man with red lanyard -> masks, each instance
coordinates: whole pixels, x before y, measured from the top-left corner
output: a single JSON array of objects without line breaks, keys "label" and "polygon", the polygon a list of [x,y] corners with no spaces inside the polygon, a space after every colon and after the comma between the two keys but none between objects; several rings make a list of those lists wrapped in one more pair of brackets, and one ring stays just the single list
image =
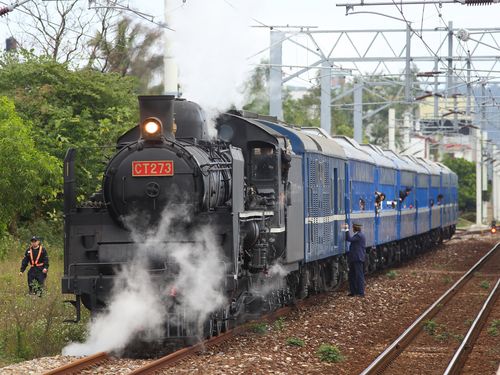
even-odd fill
[{"label": "man with red lanyard", "polygon": [[39,237],[33,236],[31,239],[31,246],[26,250],[25,255],[22,261],[20,271],[21,276],[29,264],[31,266],[28,272],[28,285],[30,294],[37,294],[41,297],[42,290],[47,274],[49,263],[48,255],[46,249],[41,245]]}]

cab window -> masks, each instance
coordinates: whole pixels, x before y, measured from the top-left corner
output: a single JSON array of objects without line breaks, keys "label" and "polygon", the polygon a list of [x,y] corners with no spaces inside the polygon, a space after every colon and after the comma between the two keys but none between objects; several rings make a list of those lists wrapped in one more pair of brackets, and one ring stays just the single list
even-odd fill
[{"label": "cab window", "polygon": [[273,147],[256,147],[251,150],[251,157],[252,179],[255,180],[274,180],[277,172],[276,163],[277,162],[276,157],[275,151]]}]

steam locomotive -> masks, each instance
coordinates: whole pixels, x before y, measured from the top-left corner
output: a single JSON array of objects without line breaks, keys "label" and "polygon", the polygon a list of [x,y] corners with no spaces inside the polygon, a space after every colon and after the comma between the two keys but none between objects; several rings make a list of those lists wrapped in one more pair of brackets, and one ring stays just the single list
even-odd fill
[{"label": "steam locomotive", "polygon": [[[235,110],[221,115],[216,119],[217,138],[208,137],[207,121],[200,105],[170,96],[139,96],[140,123],[118,138],[116,152],[106,166],[101,190],[93,195],[89,203],[76,205],[76,150],[68,150],[64,163],[64,206],[65,228],[63,292],[76,295],[74,303],[79,321],[81,304],[95,313],[107,306],[118,271],[133,258],[140,244],[132,233],[128,219],[133,216],[136,227],[155,228],[167,212],[182,212],[180,220],[173,222],[170,231],[182,234],[182,241],[196,243],[198,228],[209,226],[223,260],[223,275],[220,288],[226,302],[206,316],[203,335],[216,335],[238,322],[278,308],[311,294],[338,288],[347,275],[346,254],[348,250],[341,225],[353,221],[361,223],[366,236],[367,272],[390,266],[453,236],[457,219],[457,176],[443,164],[410,156],[402,156],[374,145],[359,144],[350,138],[325,134],[319,129],[288,126],[272,118]],[[172,311],[164,333],[167,338],[187,340],[200,335],[190,323]],[[172,278],[177,269],[169,264],[167,249],[163,257],[156,252],[147,265],[153,278],[159,282]],[[166,236],[158,246],[167,248],[180,236]],[[281,271],[272,273],[275,266]],[[170,294],[166,299],[179,297]]]}]

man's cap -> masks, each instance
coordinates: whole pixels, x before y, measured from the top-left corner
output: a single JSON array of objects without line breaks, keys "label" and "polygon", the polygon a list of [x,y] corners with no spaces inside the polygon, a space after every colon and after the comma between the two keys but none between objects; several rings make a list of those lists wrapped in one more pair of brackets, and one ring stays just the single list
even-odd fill
[{"label": "man's cap", "polygon": [[33,237],[32,235],[31,241],[40,241],[40,237],[39,237],[35,235]]},{"label": "man's cap", "polygon": [[361,223],[355,222],[351,225],[361,228],[362,228],[363,225]]}]

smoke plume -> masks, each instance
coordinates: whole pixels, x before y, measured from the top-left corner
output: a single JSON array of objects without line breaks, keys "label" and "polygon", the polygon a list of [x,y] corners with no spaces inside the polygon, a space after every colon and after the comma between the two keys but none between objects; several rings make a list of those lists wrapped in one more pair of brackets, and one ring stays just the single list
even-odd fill
[{"label": "smoke plume", "polygon": [[[222,1],[190,0],[177,12],[172,15],[171,26],[176,30],[168,36],[173,40],[173,53],[179,69],[179,81],[182,93],[184,97],[200,104],[207,112],[207,119],[211,119],[218,113],[229,109],[232,104],[237,108],[241,108],[243,99],[242,86],[249,73],[249,63],[247,59],[252,45],[249,25],[251,20],[245,14],[244,3],[238,4],[238,8],[233,8],[228,2]],[[215,131],[209,127],[211,136]]]},{"label": "smoke plume", "polygon": [[[138,244],[136,256],[117,276],[107,309],[92,320],[89,325],[87,340],[83,343],[72,343],[63,349],[63,355],[88,355],[103,351],[111,351],[119,354],[130,342],[138,337],[142,340],[151,341],[161,338],[164,333],[164,327],[167,319],[171,325],[178,323],[177,316],[181,315],[195,327],[199,328],[211,312],[221,307],[226,302],[220,288],[225,274],[223,259],[212,232],[209,227],[198,228],[195,233],[189,234],[196,237],[196,242],[186,242],[188,235],[184,233],[178,233],[179,221],[190,221],[187,212],[169,207],[165,211],[160,224],[154,228],[144,229],[144,216],[132,216],[126,219],[127,226],[131,229],[134,242]],[[168,278],[153,280],[149,267],[160,262],[167,270]],[[193,335],[202,333],[194,330]],[[171,296],[176,293],[175,301]]]}]

